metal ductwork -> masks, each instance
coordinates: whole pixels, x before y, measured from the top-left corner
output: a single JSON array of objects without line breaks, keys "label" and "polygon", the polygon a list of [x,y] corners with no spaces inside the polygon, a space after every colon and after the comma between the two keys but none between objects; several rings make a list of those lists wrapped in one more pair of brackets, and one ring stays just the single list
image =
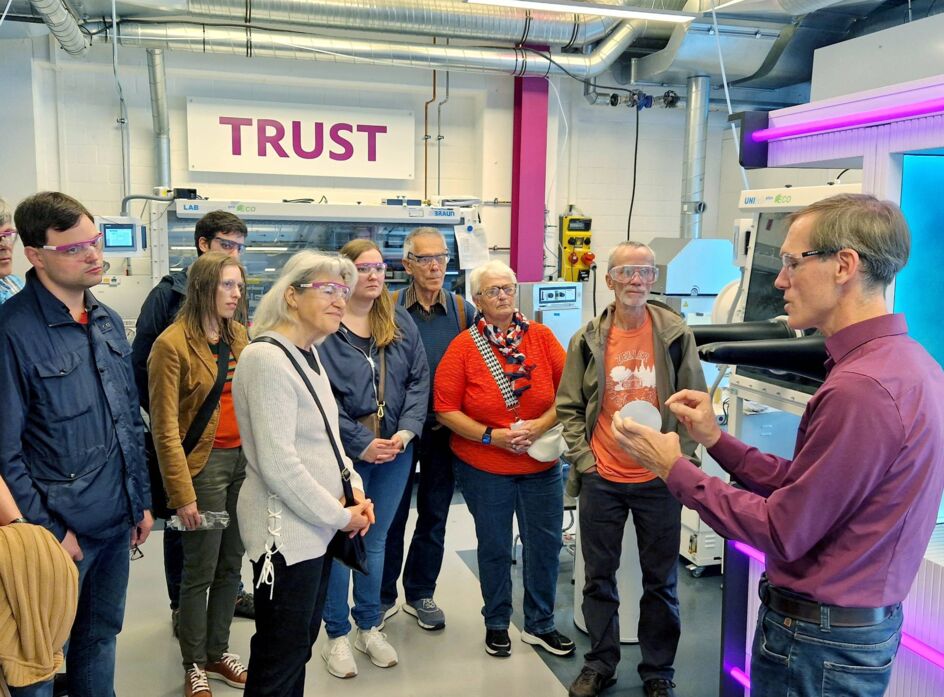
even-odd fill
[{"label": "metal ductwork", "polygon": [[[206,20],[244,23],[256,26],[278,24],[300,27],[319,27],[393,34],[406,34],[553,46],[581,46],[601,40],[619,23],[617,19],[592,15],[579,15],[474,5],[452,0],[117,0],[118,14],[125,19],[187,16],[197,21]],[[84,17],[92,19],[110,14],[110,0],[71,0]],[[631,0],[598,0],[603,4],[624,5]]]},{"label": "metal ductwork", "polygon": [[706,76],[696,76],[688,78],[686,108],[686,126],[682,160],[683,168],[681,214],[680,239],[700,239],[702,218],[706,205],[704,201],[704,184],[708,134],[708,115],[710,88],[710,79]]},{"label": "metal ductwork", "polygon": [[158,174],[158,185],[167,188],[171,188],[171,165],[170,132],[168,108],[166,89],[166,73],[164,64],[163,51],[159,49],[146,50],[153,126],[155,137],[155,149]]},{"label": "metal ductwork", "polygon": [[31,0],[30,4],[35,13],[40,16],[48,27],[51,33],[56,37],[63,49],[73,56],[82,56],[87,52],[89,45],[80,30],[76,20],[63,4],[62,0]]},{"label": "metal ductwork", "polygon": [[[483,48],[446,45],[422,45],[358,39],[343,39],[260,29],[174,23],[146,23],[125,21],[119,22],[118,35],[121,45],[204,53],[212,53],[251,57],[338,62],[371,63],[436,70],[482,72],[541,77],[568,73],[583,78],[592,78],[604,72],[646,28],[647,21],[631,20],[622,23],[588,55],[574,54],[555,55],[550,60],[544,53],[524,48]],[[103,23],[88,23],[87,28],[93,32],[104,27]],[[94,40],[109,41],[108,33],[102,32]]]}]

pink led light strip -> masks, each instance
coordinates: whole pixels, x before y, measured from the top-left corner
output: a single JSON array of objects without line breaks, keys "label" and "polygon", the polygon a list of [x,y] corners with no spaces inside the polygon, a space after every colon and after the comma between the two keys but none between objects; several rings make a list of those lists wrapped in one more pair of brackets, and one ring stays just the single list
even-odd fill
[{"label": "pink led light strip", "polygon": [[[938,667],[944,669],[944,653],[915,638],[909,634],[902,632],[901,645],[917,655]],[[765,554],[741,541],[732,541],[733,548],[752,559],[762,564],[765,564]],[[750,680],[743,670],[733,666],[728,671],[732,678],[748,690],[750,689]]]},{"label": "pink led light strip", "polygon": [[759,143],[858,127],[885,123],[893,121],[944,112],[944,97],[920,102],[889,107],[824,119],[813,120],[785,126],[762,129],[751,133],[751,139],[755,142]]}]

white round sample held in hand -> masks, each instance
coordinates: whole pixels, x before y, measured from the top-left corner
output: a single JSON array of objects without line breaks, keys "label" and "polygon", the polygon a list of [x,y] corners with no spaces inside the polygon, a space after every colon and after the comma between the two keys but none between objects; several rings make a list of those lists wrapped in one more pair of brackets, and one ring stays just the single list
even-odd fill
[{"label": "white round sample held in hand", "polygon": [[662,430],[662,418],[659,410],[648,401],[640,400],[636,400],[626,404],[620,409],[619,414],[623,419],[631,419],[638,423],[658,431]]}]

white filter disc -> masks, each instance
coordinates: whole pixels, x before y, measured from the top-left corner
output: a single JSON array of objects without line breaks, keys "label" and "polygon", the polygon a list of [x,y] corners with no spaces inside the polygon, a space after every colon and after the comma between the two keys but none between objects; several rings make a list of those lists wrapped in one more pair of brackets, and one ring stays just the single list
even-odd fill
[{"label": "white filter disc", "polygon": [[635,400],[624,405],[620,410],[619,414],[624,419],[629,418],[636,422],[658,431],[662,430],[662,418],[660,412],[650,402],[642,400]]}]

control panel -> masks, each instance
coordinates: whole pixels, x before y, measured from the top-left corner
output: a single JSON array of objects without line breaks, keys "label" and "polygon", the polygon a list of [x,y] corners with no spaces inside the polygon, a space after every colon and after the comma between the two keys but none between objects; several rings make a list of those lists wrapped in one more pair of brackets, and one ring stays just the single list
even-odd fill
[{"label": "control panel", "polygon": [[560,217],[559,221],[561,253],[559,258],[560,276],[563,281],[576,282],[589,281],[591,268],[595,259],[595,255],[591,249],[591,242],[592,238],[591,225],[592,221],[590,217],[574,215],[566,215]]}]

